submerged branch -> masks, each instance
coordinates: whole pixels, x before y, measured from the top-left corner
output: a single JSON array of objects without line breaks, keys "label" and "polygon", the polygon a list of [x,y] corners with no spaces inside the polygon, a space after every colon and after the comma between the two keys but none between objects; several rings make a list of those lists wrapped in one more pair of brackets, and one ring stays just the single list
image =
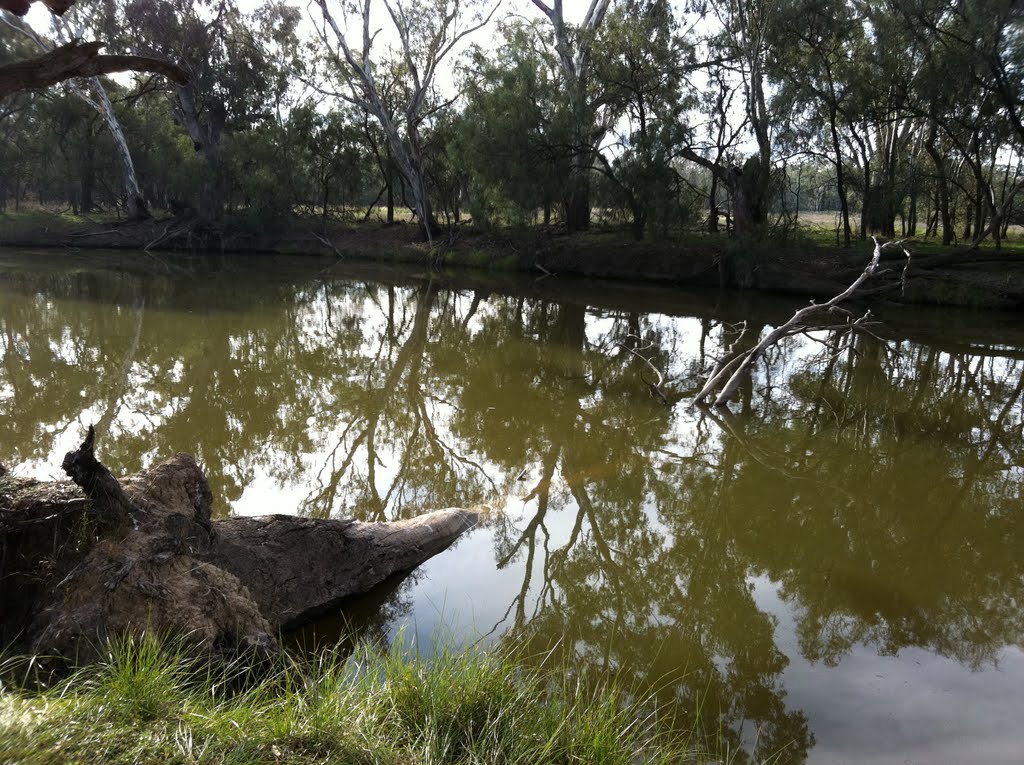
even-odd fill
[{"label": "submerged branch", "polygon": [[641,379],[648,388],[652,397],[657,397],[667,406],[671,406],[672,403],[661,389],[664,382],[664,377],[662,373],[653,363],[651,359],[644,356],[634,349],[618,342],[618,346],[643,362],[646,368],[650,369],[653,373],[655,377],[653,381],[646,379],[641,371]]},{"label": "submerged branch", "polygon": [[721,388],[714,402],[715,406],[723,406],[729,402],[751,370],[754,363],[769,349],[785,338],[820,326],[817,319],[822,315],[844,315],[851,330],[861,330],[870,316],[870,310],[855,320],[852,313],[840,307],[840,303],[850,298],[866,282],[877,274],[884,250],[888,247],[900,247],[909,262],[911,258],[909,251],[903,246],[903,240],[882,243],[873,237],[875,245],[872,258],[862,272],[846,289],[823,304],[814,303],[797,311],[791,319],[770,332],[752,348],[740,353],[712,373],[694,400],[698,405],[704,403],[712,393]]}]

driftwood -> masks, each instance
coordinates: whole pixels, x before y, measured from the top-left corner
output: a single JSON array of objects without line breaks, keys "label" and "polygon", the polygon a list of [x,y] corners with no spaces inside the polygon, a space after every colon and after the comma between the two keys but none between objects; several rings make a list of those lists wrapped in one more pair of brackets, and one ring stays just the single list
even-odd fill
[{"label": "driftwood", "polygon": [[85,493],[92,500],[93,514],[101,528],[117,528],[133,520],[139,511],[110,471],[95,458],[95,428],[90,424],[85,440],[79,448],[66,454],[62,464],[62,469]]},{"label": "driftwood", "polygon": [[244,583],[263,614],[271,623],[285,629],[297,626],[333,609],[346,597],[367,592],[394,573],[411,569],[450,546],[453,540],[475,523],[475,516],[458,509],[446,509],[403,521],[388,523],[366,523],[350,520],[321,520],[282,515],[231,518],[215,522],[217,541],[201,558],[237,576]]},{"label": "driftwood", "polygon": [[319,520],[283,515],[210,521],[213,498],[204,473],[189,454],[179,454],[144,473],[118,481],[95,457],[93,429],[79,449],[66,455],[64,464],[75,483],[40,483],[0,473],[0,639],[5,645],[16,639],[32,652],[89,658],[110,634],[145,629],[184,636],[207,649],[228,652],[244,648],[266,650],[276,647],[278,634],[335,608],[348,596],[365,593],[393,575],[411,569],[445,549],[477,520],[473,513],[451,508],[396,523],[364,523],[348,520]]},{"label": "driftwood", "polygon": [[98,53],[105,43],[97,41],[89,42],[74,41],[40,56],[0,67],[0,99],[22,90],[41,89],[75,78],[85,78],[125,71],[136,71],[160,74],[180,85],[188,84],[189,76],[182,68],[163,60],[144,56],[126,55],[105,55]]},{"label": "driftwood", "polygon": [[911,264],[911,254],[903,245],[903,240],[883,243],[873,236],[874,249],[872,258],[858,277],[843,291],[823,304],[814,303],[797,311],[791,319],[771,331],[753,347],[722,359],[712,372],[694,400],[695,404],[703,404],[717,389],[718,393],[714,403],[717,407],[726,405],[750,373],[753,365],[768,349],[786,337],[805,332],[811,329],[836,327],[837,323],[827,323],[820,321],[826,316],[841,322],[837,325],[854,330],[866,330],[871,316],[870,310],[858,318],[839,304],[854,295],[860,287],[877,274],[885,249],[891,247],[900,247],[907,260],[901,281],[905,282]]}]

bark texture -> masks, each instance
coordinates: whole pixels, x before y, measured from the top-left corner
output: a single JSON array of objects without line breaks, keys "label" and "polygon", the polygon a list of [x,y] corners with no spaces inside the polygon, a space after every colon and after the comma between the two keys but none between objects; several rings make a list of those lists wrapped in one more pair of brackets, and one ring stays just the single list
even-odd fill
[{"label": "bark texture", "polygon": [[226,653],[242,649],[271,650],[277,646],[277,634],[334,608],[346,597],[367,592],[394,574],[411,569],[444,549],[475,523],[475,514],[451,508],[393,524],[311,519],[283,515],[210,521],[213,499],[207,480],[192,456],[182,453],[144,473],[118,481],[94,458],[92,434],[79,449],[66,455],[65,468],[83,490],[67,483],[43,484],[0,474],[0,635],[6,644],[17,638],[35,653],[90,659],[109,635],[142,628],[182,636],[206,649]]},{"label": "bark texture", "polygon": [[124,71],[142,71],[161,74],[176,83],[183,84],[188,83],[188,74],[180,68],[166,61],[142,56],[120,55],[102,55],[98,52],[103,46],[103,42],[79,42],[75,41],[40,56],[0,67],[0,99],[21,90],[42,89],[73,78],[86,78]]},{"label": "bark texture", "polygon": [[407,520],[389,523],[366,523],[350,520],[321,520],[282,515],[231,518],[216,522],[217,539],[203,559],[234,575],[244,582],[262,612],[271,623],[282,628],[295,627],[334,608],[347,597],[366,592],[395,573],[411,569],[445,549],[462,533],[474,525],[475,515],[457,509],[445,509]]}]

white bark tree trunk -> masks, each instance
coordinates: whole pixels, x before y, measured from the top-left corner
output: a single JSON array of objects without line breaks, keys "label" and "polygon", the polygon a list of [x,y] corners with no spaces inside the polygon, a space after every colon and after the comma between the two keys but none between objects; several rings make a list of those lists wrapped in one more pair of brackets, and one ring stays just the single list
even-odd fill
[{"label": "white bark tree trunk", "polygon": [[123,177],[126,195],[126,206],[128,218],[132,220],[141,220],[151,217],[139,186],[131,153],[122,127],[116,115],[106,90],[98,77],[91,77],[86,80],[96,100],[84,99],[93,106],[103,118],[113,139],[117,153],[122,165]]},{"label": "white bark tree trunk", "polygon": [[[462,39],[487,24],[498,6],[494,6],[488,14],[462,27],[464,12],[459,0],[441,0],[437,28],[425,27],[417,17],[421,9],[404,7],[401,0],[382,0],[401,43],[400,51],[409,79],[407,84],[408,101],[400,111],[389,105],[377,86],[373,73],[372,46],[377,33],[370,29],[371,0],[364,0],[359,11],[362,24],[362,49],[354,51],[328,6],[327,0],[317,0],[325,26],[319,32],[321,40],[330,48],[326,29],[330,28],[340,51],[334,57],[338,66],[347,71],[350,94],[343,97],[376,118],[385,132],[394,159],[412,190],[414,209],[430,246],[438,227],[431,208],[427,185],[426,162],[422,149],[419,127],[428,111],[427,99],[430,95],[438,66]],[[392,114],[398,111],[405,112],[400,122]]]},{"label": "white bark tree trunk", "polygon": [[571,36],[565,21],[562,0],[554,0],[550,6],[541,0],[532,0],[533,4],[547,16],[551,23],[563,81],[570,96],[574,128],[574,153],[565,198],[565,215],[567,228],[572,232],[589,229],[591,212],[589,175],[591,171],[595,149],[607,132],[607,123],[611,121],[611,115],[605,115],[605,120],[599,120],[587,91],[591,64],[591,42],[596,31],[603,21],[611,0],[592,0],[585,17],[575,34]]},{"label": "white bark tree trunk", "polygon": [[[72,30],[68,19],[52,19],[54,34],[63,47],[54,48],[52,42],[46,41],[24,24],[5,21],[8,26],[32,40],[40,50],[47,54],[42,59],[52,59],[67,70],[55,76],[54,82],[65,81],[72,92],[100,114],[111,133],[122,166],[126,197],[126,206],[129,219],[136,220],[150,217],[140,190],[131,153],[124,133],[105,88],[99,78],[99,73],[129,70],[131,62],[152,62],[160,66],[151,70],[164,74],[174,81],[183,82],[187,80],[185,72],[172,65],[136,56],[99,56],[100,43],[79,43],[83,27]],[[84,81],[92,91],[91,96],[79,84]],[[37,74],[47,68],[43,65],[36,65]],[[107,66],[96,65],[105,63],[101,59],[106,59]],[[134,68],[146,68],[136,64]],[[4,92],[0,86],[0,98]]]}]

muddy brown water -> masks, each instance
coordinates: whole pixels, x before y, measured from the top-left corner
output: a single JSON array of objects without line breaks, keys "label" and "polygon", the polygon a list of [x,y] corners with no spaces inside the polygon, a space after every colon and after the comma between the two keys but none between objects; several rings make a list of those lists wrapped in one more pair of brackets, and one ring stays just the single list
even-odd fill
[{"label": "muddy brown water", "polygon": [[[306,258],[175,258],[129,253],[0,252],[0,458],[18,474],[56,478],[61,457],[96,422],[102,458],[118,472],[137,471],[177,451],[193,451],[205,465],[221,514],[295,513],[389,520],[444,506],[482,506],[483,525],[408,579],[306,632],[328,639],[350,615],[377,639],[468,645],[517,637],[539,651],[555,646],[581,677],[615,674],[630,687],[653,692],[687,726],[697,709],[720,743],[788,763],[1021,762],[1024,592],[1024,330],[1014,317],[930,309],[881,310],[877,337],[849,338],[833,331],[793,338],[766,358],[730,409],[705,411],[689,403],[702,374],[747,323],[748,336],[788,318],[799,299],[760,299],[550,278],[496,280],[481,272],[429,279],[415,268],[371,269]],[[624,349],[633,348],[666,374],[670,407],[649,396],[645,364]]]}]

